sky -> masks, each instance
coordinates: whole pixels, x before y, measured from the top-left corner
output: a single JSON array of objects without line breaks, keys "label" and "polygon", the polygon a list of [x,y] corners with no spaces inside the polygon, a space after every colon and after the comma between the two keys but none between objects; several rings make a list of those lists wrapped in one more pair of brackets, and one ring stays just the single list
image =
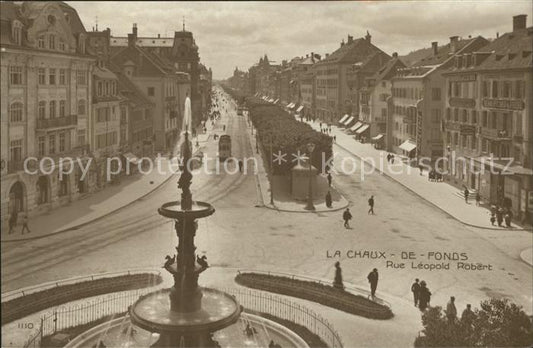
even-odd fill
[{"label": "sky", "polygon": [[367,29],[372,37],[372,43],[390,55],[395,52],[402,56],[414,50],[431,46],[431,42],[438,41],[439,45],[448,43],[450,35],[464,37],[481,35],[487,38],[495,38],[497,31],[501,34],[512,30],[512,16],[527,13],[527,27],[532,25],[533,2],[529,0],[469,1],[432,1],[423,1],[299,2],[132,2],[113,2],[67,1],[78,13],[88,31],[92,31],[97,21],[99,31],[109,27],[113,36],[126,36],[131,32],[132,24],[137,23],[139,37],[165,36],[173,38],[173,32],[181,30],[184,17],[186,30],[191,31],[199,48],[201,62],[212,69],[214,79],[222,79],[231,76],[235,67],[245,71],[265,54],[276,63],[314,52],[323,55],[339,48],[341,41],[351,35],[355,38],[365,37]]}]

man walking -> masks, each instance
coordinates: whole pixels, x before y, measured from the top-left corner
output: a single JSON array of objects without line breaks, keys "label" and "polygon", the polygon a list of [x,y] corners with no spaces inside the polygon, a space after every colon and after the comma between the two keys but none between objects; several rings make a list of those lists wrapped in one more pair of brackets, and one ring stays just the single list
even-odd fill
[{"label": "man walking", "polygon": [[241,160],[238,161],[239,170],[242,174],[243,171],[243,161]]},{"label": "man walking", "polygon": [[325,201],[327,208],[331,208],[332,206],[332,197],[330,191],[328,191],[325,197]]},{"label": "man walking", "polygon": [[349,208],[346,208],[346,209],[343,214],[344,226],[346,229],[350,228],[349,225],[349,220],[353,219],[352,218],[352,214],[350,212]]},{"label": "man walking", "polygon": [[368,203],[370,208],[369,209],[368,214],[370,214],[374,215],[374,200],[373,195],[369,198]]},{"label": "man walking", "polygon": [[329,188],[330,186],[331,188],[332,181],[332,177],[330,172],[328,172],[327,179]]},{"label": "man walking", "polygon": [[9,230],[8,234],[11,234],[16,225],[17,221],[17,212],[15,211],[13,211],[8,221],[9,225]]},{"label": "man walking", "polygon": [[481,197],[478,191],[476,194],[475,200],[476,198],[476,206],[480,206]]},{"label": "man walking", "polygon": [[26,233],[31,233],[31,232],[28,226],[28,218],[26,213],[23,214],[22,227],[21,234],[24,234],[25,229],[28,232]]},{"label": "man walking", "polygon": [[367,278],[370,284],[371,290],[371,295],[374,299],[377,287],[378,281],[378,272],[376,268],[374,268],[373,271],[368,274]]},{"label": "man walking", "polygon": [[420,283],[419,300],[419,307],[420,311],[424,312],[428,306],[429,306],[431,297],[431,293],[427,287],[425,281],[421,281]]},{"label": "man walking", "polygon": [[465,201],[468,205],[468,200],[469,192],[467,188],[465,188],[464,193]]},{"label": "man walking", "polygon": [[457,317],[457,310],[454,302],[456,297],[452,296],[451,295],[450,300],[447,305],[446,313],[446,317],[447,317],[449,323],[453,323]]},{"label": "man walking", "polygon": [[414,304],[416,308],[418,306],[420,289],[419,279],[417,277],[411,287],[412,294],[413,292]]}]

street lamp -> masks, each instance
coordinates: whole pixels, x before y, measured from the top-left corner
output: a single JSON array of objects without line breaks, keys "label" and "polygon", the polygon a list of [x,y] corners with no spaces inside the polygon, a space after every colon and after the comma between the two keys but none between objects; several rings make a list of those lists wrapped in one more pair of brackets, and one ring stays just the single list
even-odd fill
[{"label": "street lamp", "polygon": [[313,143],[309,143],[307,144],[307,148],[309,155],[309,181],[308,198],[306,207],[303,209],[308,210],[315,210],[315,208],[313,204],[313,200],[312,179],[312,164],[311,160],[312,158],[312,154],[315,148],[315,144]]}]

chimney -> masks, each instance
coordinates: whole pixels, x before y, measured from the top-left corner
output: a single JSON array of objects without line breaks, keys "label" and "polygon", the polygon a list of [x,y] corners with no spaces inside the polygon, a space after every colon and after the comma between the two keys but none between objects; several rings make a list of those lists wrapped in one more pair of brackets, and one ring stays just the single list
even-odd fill
[{"label": "chimney", "polygon": [[365,40],[369,42],[367,43],[371,43],[371,36],[368,30],[367,29],[367,33],[365,37]]},{"label": "chimney", "polygon": [[395,51],[392,55],[393,58],[397,58],[398,57],[398,53],[396,52]]},{"label": "chimney", "polygon": [[499,32],[496,33],[496,38],[499,38]]},{"label": "chimney", "polygon": [[128,34],[128,46],[131,47],[135,46],[136,45],[137,35],[137,27],[136,23],[133,24],[132,33],[130,34]]},{"label": "chimney", "polygon": [[352,43],[353,41],[353,36],[349,35],[348,36],[348,43]]},{"label": "chimney", "polygon": [[160,34],[158,34],[158,38],[160,38]]},{"label": "chimney", "polygon": [[344,46],[345,43],[343,38],[340,44],[341,47]]},{"label": "chimney", "polygon": [[450,38],[450,49],[452,54],[455,54],[457,51],[458,36],[453,36],[451,37]]},{"label": "chimney", "polygon": [[325,55],[327,59],[329,57],[329,53],[327,53]]},{"label": "chimney", "polygon": [[526,14],[523,14],[519,15],[513,16],[513,32],[517,31],[518,30],[526,29],[526,20],[527,16]]},{"label": "chimney", "polygon": [[432,42],[432,52],[435,57],[438,53],[438,42]]}]

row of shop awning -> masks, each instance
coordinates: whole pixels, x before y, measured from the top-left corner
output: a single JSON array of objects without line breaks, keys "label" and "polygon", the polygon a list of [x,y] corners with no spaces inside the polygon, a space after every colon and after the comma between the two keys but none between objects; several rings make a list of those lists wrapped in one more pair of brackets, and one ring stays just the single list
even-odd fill
[{"label": "row of shop awning", "polygon": [[300,113],[304,107],[302,104],[301,107],[300,105],[296,111],[298,113]]},{"label": "row of shop awning", "polygon": [[349,117],[348,113],[347,115],[346,113],[339,121],[339,123],[344,124],[344,123]]},{"label": "row of shop awning", "polygon": [[355,125],[353,125],[350,129],[351,132],[354,132],[364,124],[360,121],[357,121]]}]

